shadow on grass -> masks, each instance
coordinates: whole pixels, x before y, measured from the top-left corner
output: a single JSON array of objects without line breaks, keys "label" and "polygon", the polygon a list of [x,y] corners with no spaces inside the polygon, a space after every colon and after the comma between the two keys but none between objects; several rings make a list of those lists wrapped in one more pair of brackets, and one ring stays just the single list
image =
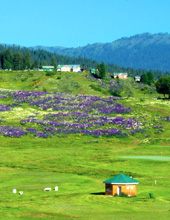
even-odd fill
[{"label": "shadow on grass", "polygon": [[158,100],[170,100],[170,98],[166,97],[157,97]]},{"label": "shadow on grass", "polygon": [[105,195],[105,192],[98,192],[96,193],[91,193],[91,195]]}]

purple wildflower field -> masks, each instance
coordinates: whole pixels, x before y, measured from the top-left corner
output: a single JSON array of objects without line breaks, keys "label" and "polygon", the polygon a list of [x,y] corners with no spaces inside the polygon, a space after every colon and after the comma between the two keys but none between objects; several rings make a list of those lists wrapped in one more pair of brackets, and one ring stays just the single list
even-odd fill
[{"label": "purple wildflower field", "polygon": [[103,79],[98,80],[92,76],[86,76],[87,78],[93,82],[96,82],[99,86],[103,88],[107,88],[111,89],[116,90],[120,87],[120,82],[119,84],[116,80],[112,80],[106,83],[105,80],[101,80]]},{"label": "purple wildflower field", "polygon": [[10,111],[10,107],[9,106],[0,104],[0,111]]},{"label": "purple wildflower field", "polygon": [[[5,120],[0,119],[1,124],[0,129],[0,134],[5,136],[16,137],[20,137],[24,135],[31,135],[35,137],[41,137],[48,138],[56,135],[59,136],[62,134],[74,134],[91,135],[95,137],[104,136],[112,136],[121,137],[133,135],[139,133],[146,133],[149,127],[146,120],[142,116],[136,117],[138,118],[128,116],[132,114],[132,109],[119,103],[120,97],[102,97],[77,95],[77,96],[61,93],[53,93],[32,91],[34,92],[26,91],[8,91],[0,93],[0,99],[11,98],[12,105],[8,105],[0,104],[0,111],[11,111],[15,107],[27,105],[31,106],[37,110],[37,112],[27,118],[20,120],[20,126],[11,126],[6,124]],[[168,117],[160,117],[158,121],[151,126],[158,132],[163,131],[160,121],[170,121]],[[39,111],[44,112],[43,116],[39,117]],[[159,120],[159,126],[157,125]]]}]

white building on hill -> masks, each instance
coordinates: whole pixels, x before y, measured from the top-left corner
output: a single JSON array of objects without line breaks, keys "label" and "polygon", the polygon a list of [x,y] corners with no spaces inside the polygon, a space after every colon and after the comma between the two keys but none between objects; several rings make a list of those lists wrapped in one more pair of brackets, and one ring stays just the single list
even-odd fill
[{"label": "white building on hill", "polygon": [[79,65],[58,65],[57,67],[57,71],[63,72],[65,71],[68,72],[66,71],[71,72],[81,72],[81,66]]}]

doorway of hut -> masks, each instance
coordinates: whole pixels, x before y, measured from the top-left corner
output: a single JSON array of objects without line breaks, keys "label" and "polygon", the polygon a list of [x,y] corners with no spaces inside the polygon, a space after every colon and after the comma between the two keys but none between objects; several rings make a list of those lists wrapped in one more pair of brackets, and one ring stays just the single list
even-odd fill
[{"label": "doorway of hut", "polygon": [[107,194],[112,195],[113,192],[112,189],[113,191],[112,186],[111,184],[106,184],[106,190]]},{"label": "doorway of hut", "polygon": [[120,195],[121,195],[121,187],[117,187],[117,194]]}]

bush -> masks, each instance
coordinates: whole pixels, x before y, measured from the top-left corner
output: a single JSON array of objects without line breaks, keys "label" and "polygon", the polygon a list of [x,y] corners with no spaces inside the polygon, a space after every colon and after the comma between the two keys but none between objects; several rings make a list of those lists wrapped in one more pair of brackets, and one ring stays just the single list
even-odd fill
[{"label": "bush", "polygon": [[91,84],[90,86],[93,90],[101,92],[102,90],[102,88],[97,85]]},{"label": "bush", "polygon": [[143,102],[146,100],[144,98],[140,98],[140,101]]},{"label": "bush", "polygon": [[101,78],[97,75],[99,74],[94,73],[92,74],[91,74],[94,78],[99,79]]},{"label": "bush", "polygon": [[56,72],[52,71],[47,71],[46,76],[52,76],[56,75]]},{"label": "bush", "polygon": [[[122,192],[120,196],[121,197],[128,197],[128,194]],[[119,195],[117,193],[113,196],[118,197]]]},{"label": "bush", "polygon": [[117,90],[109,89],[109,93],[113,96],[121,97],[120,93],[120,89]]},{"label": "bush", "polygon": [[28,76],[24,76],[26,77],[22,77],[19,79],[23,82],[27,80],[28,78]]},{"label": "bush", "polygon": [[128,197],[128,194],[122,192],[120,196],[121,197]]},{"label": "bush", "polygon": [[33,77],[33,73],[30,72],[28,75],[29,77]]},{"label": "bush", "polygon": [[61,76],[57,76],[56,80],[57,79],[61,79]]},{"label": "bush", "polygon": [[43,92],[47,92],[47,91],[46,87],[43,87]]}]

